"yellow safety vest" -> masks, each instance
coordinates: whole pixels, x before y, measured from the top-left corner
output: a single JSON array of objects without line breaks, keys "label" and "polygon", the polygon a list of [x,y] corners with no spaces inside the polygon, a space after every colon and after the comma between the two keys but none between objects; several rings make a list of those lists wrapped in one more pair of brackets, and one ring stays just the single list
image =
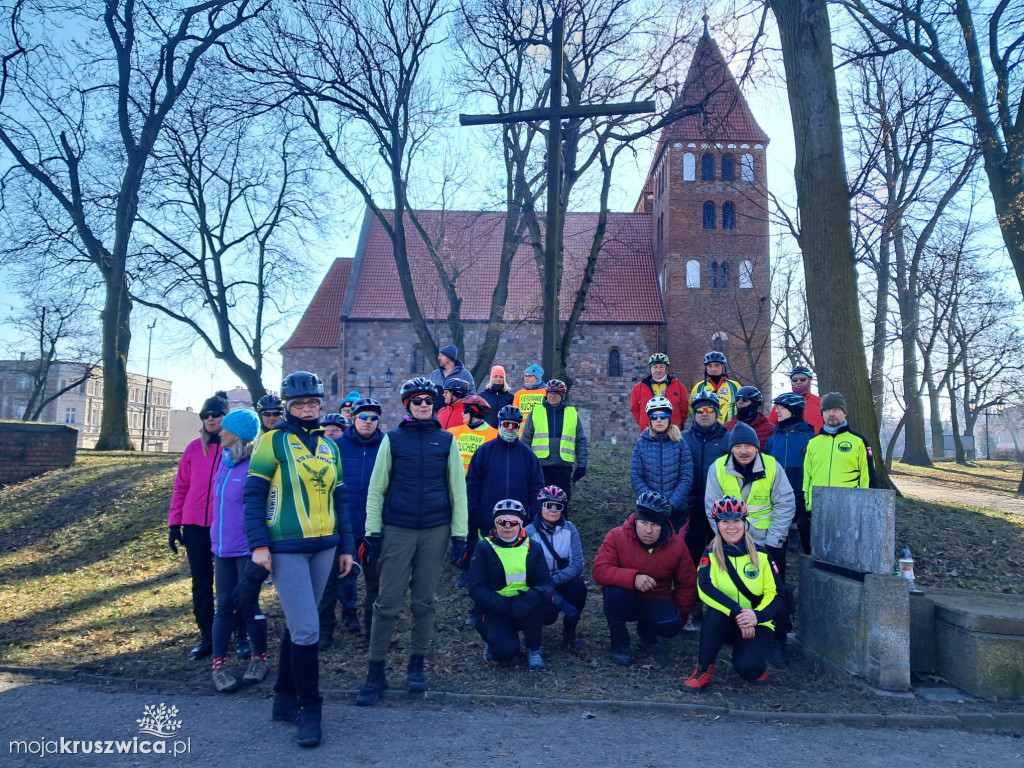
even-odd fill
[{"label": "yellow safety vest", "polygon": [[530,588],[527,583],[527,557],[530,543],[528,537],[524,537],[523,542],[515,547],[496,546],[489,538],[484,540],[497,553],[505,572],[506,584],[502,589],[498,590],[498,594],[508,597],[514,596],[521,592],[526,591]]},{"label": "yellow safety vest", "polygon": [[[578,423],[578,412],[574,407],[566,406],[564,410],[562,432],[559,438],[559,457],[567,463],[574,464],[576,457],[576,438]],[[531,447],[537,457],[541,459],[548,457],[550,452],[550,439],[547,408],[542,407],[534,409],[532,417],[534,430]]]},{"label": "yellow safety vest", "polygon": [[[766,531],[770,527],[772,508],[771,493],[777,470],[777,462],[771,455],[760,454],[765,470],[765,477],[754,481],[751,485],[745,486],[741,489],[739,478],[726,472],[726,462],[731,454],[727,454],[715,461],[717,477],[723,494],[743,498],[747,505],[748,519],[752,527]],[[741,492],[746,489],[746,496]]]},{"label": "yellow safety vest", "polygon": [[[730,558],[739,577],[750,593],[763,596],[758,608],[764,608],[777,596],[777,590],[767,555],[759,551],[757,565],[751,563],[749,555]],[[745,609],[753,609],[752,604],[739,590],[726,570],[719,568],[717,561],[709,548],[700,562],[700,568],[710,567],[711,583],[724,594]],[[728,609],[701,590],[698,581],[698,591],[701,600],[710,607],[728,615]],[[759,624],[774,629],[774,622],[769,620]]]},{"label": "yellow safety vest", "polygon": [[485,422],[481,422],[480,426],[473,428],[465,424],[447,430],[455,437],[458,444],[464,467],[464,472],[468,474],[468,468],[473,455],[480,446],[498,436],[498,430]]}]

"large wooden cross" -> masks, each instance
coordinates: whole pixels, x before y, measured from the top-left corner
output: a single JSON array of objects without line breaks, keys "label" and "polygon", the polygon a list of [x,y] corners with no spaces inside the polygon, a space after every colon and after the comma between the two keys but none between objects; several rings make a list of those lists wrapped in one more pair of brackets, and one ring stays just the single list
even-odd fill
[{"label": "large wooden cross", "polygon": [[542,363],[547,378],[562,377],[560,348],[561,332],[558,288],[561,265],[563,211],[560,210],[562,171],[562,139],[561,120],[567,118],[620,115],[655,112],[655,103],[651,101],[592,105],[562,106],[562,97],[564,46],[564,23],[561,15],[556,15],[552,24],[550,80],[550,107],[492,115],[472,115],[460,114],[459,121],[462,126],[548,121],[547,150],[547,198],[545,251],[543,285],[543,352]]}]

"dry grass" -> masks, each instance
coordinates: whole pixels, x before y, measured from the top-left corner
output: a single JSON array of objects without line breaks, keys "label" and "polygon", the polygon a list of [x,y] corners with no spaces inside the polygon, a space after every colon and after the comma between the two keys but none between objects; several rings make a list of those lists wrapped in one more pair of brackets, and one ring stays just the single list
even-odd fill
[{"label": "dry grass", "polygon": [[[195,639],[185,555],[174,556],[166,549],[166,513],[177,456],[81,453],[76,465],[0,491],[0,664],[65,668],[128,677],[186,680],[210,688],[207,663],[191,664],[184,658]],[[521,662],[507,667],[483,664],[480,636],[463,622],[471,606],[467,597],[453,589],[455,570],[446,570],[438,596],[435,644],[428,664],[431,686],[444,691],[580,698],[694,701],[680,687],[695,662],[698,636],[689,632],[669,643],[662,659],[640,657],[630,669],[611,665],[599,591],[592,591],[581,625],[586,647],[579,657],[557,648],[561,625],[545,628],[546,675],[529,674]],[[1004,578],[1004,565],[977,562],[977,552],[994,538],[1003,542],[1008,557],[1024,563],[1024,533],[1009,521],[967,511],[900,503],[899,544],[909,543],[919,561],[919,577],[923,583],[961,583],[991,589]],[[722,663],[713,688],[698,699],[703,704],[772,710],[817,711],[941,711],[943,705],[914,701],[879,699],[846,682],[826,677],[798,658],[791,667],[773,672],[776,685],[753,690]],[[620,522],[631,508],[627,447],[593,446],[590,471],[574,499],[572,517],[581,530],[589,565],[606,531]],[[334,645],[322,656],[325,689],[357,689],[366,670],[365,642],[339,628]],[[392,685],[403,686],[408,619],[402,618],[391,658]],[[263,603],[270,619],[272,648],[284,623],[273,588],[265,589]],[[264,685],[242,695],[264,695],[270,686]]]},{"label": "dry grass", "polygon": [[1015,494],[1020,483],[1022,468],[1021,464],[1009,461],[983,460],[973,461],[965,465],[958,465],[951,457],[935,460],[932,467],[918,467],[894,461],[892,475],[904,475],[957,488],[975,489],[999,493]]}]

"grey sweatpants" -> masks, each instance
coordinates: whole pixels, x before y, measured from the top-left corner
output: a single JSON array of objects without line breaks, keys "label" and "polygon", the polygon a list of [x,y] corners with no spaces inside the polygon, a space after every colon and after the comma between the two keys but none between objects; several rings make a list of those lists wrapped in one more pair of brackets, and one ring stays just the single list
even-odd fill
[{"label": "grey sweatpants", "polygon": [[317,644],[319,639],[319,625],[318,604],[324,590],[337,548],[333,547],[314,553],[272,553],[273,582],[277,590],[290,634],[292,643],[305,646]]}]

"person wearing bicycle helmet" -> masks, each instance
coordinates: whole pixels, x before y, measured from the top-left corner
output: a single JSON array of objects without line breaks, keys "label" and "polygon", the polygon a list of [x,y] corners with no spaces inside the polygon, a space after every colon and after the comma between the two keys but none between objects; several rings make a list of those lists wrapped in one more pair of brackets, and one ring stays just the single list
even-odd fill
[{"label": "person wearing bicycle helmet", "polygon": [[268,393],[258,399],[255,409],[260,419],[260,435],[274,429],[278,421],[280,421],[284,414],[282,401],[276,394]]},{"label": "person wearing bicycle helmet", "polygon": [[651,355],[649,361],[650,374],[635,384],[631,393],[630,410],[641,430],[649,427],[647,404],[653,398],[666,398],[672,406],[671,419],[675,426],[681,429],[686,419],[688,398],[687,389],[676,376],[668,372],[669,362],[668,354],[658,352]]},{"label": "person wearing bicycle helmet", "polygon": [[763,397],[759,389],[752,386],[743,386],[736,391],[735,408],[736,417],[726,422],[725,427],[731,431],[737,423],[745,423],[754,429],[760,442],[760,447],[762,451],[773,428],[773,424],[767,418],[762,411]]},{"label": "person wearing bicycle helmet", "polygon": [[711,505],[711,515],[717,526],[717,534],[700,559],[697,578],[700,598],[708,609],[704,612],[697,663],[693,672],[684,683],[684,689],[691,692],[700,691],[712,682],[716,658],[723,644],[732,644],[732,666],[741,679],[758,684],[768,683],[767,660],[775,644],[773,619],[781,608],[774,573],[774,564],[768,554],[758,549],[750,535],[746,503],[734,496],[722,496]]},{"label": "person wearing bicycle helmet", "polygon": [[541,653],[541,641],[544,622],[544,607],[551,602],[555,594],[551,576],[540,545],[534,543],[525,533],[524,506],[516,499],[504,499],[497,503],[492,512],[494,524],[491,534],[476,547],[469,573],[469,591],[474,603],[475,626],[485,643],[484,657],[485,661],[510,662],[520,651],[519,631],[523,633],[529,669],[535,672],[547,668]]},{"label": "person wearing bicycle helmet", "polygon": [[378,565],[380,592],[373,608],[367,679],[356,698],[356,705],[371,706],[389,686],[385,672],[387,653],[408,592],[412,614],[410,656],[407,668],[409,692],[426,691],[424,663],[433,631],[435,593],[450,540],[453,562],[466,556],[467,516],[465,474],[455,437],[443,430],[433,411],[437,390],[430,380],[418,376],[402,384],[401,399],[407,411],[401,423],[384,436],[379,448],[367,495],[364,558]]},{"label": "person wearing bicycle helmet", "polygon": [[546,395],[542,404],[534,408],[527,417],[522,432],[522,441],[531,447],[541,464],[547,485],[556,485],[566,491],[571,499],[573,484],[582,479],[586,474],[588,461],[588,444],[585,432],[580,423],[577,408],[566,404],[567,387],[564,381],[552,378],[545,386]]},{"label": "person wearing bicycle helmet", "polygon": [[556,593],[552,602],[544,605],[544,624],[549,625],[556,621],[560,613],[564,615],[562,642],[571,653],[579,652],[581,645],[576,629],[587,598],[587,586],[582,576],[584,567],[584,551],[578,530],[566,517],[568,498],[564,491],[556,486],[545,486],[537,496],[542,511],[527,527],[526,532],[532,541],[539,543],[550,571]]},{"label": "person wearing bicycle helmet", "polygon": [[324,431],[325,436],[337,442],[337,439],[341,437],[344,432],[350,425],[349,420],[339,412],[325,414],[321,421]]},{"label": "person wearing bicycle helmet", "polygon": [[594,559],[593,574],[595,581],[604,588],[604,610],[609,629],[612,661],[625,667],[632,663],[628,622],[636,622],[642,651],[655,656],[662,650],[658,638],[671,638],[679,633],[696,600],[696,573],[682,537],[673,535],[669,519],[672,510],[668,499],[655,492],[644,492],[636,501],[635,510],[623,524],[608,533]]},{"label": "person wearing bicycle helmet", "polygon": [[469,382],[458,379],[451,379],[445,383],[442,394],[443,404],[437,411],[437,417],[443,429],[450,429],[464,424],[463,415],[463,406],[462,402],[471,392],[471,386]]},{"label": "person wearing bicycle helmet", "polygon": [[815,435],[814,429],[805,418],[805,401],[803,396],[794,392],[787,392],[773,399],[773,412],[778,414],[778,422],[768,439],[764,451],[775,459],[783,466],[794,492],[795,502],[795,518],[801,546],[805,554],[810,554],[810,520],[806,507],[803,489],[803,476],[805,456],[808,445]]},{"label": "person wearing bicycle helmet", "polygon": [[498,430],[487,422],[486,418],[490,408],[486,400],[478,395],[469,395],[460,402],[463,414],[463,424],[446,428],[456,439],[463,462],[464,470],[468,473],[469,464],[474,454],[482,445],[498,436]]},{"label": "person wearing bicycle helmet", "polygon": [[727,358],[722,352],[712,351],[704,356],[704,379],[695,384],[691,391],[691,402],[699,394],[707,392],[716,394],[719,401],[719,414],[718,419],[722,424],[735,418],[736,397],[740,384],[735,381],[727,378]]},{"label": "person wearing bicycle helmet", "polygon": [[705,495],[708,472],[717,459],[729,453],[729,432],[718,419],[720,408],[718,397],[712,391],[697,394],[691,401],[692,419],[690,428],[683,433],[683,439],[688,445],[693,465],[693,483],[686,503],[688,518],[685,537],[692,561],[696,565],[702,553],[714,535],[706,516]]},{"label": "person wearing bicycle helmet", "polygon": [[630,472],[633,491],[638,496],[647,491],[654,491],[666,497],[672,506],[671,523],[675,531],[682,532],[687,520],[687,509],[686,505],[693,479],[693,468],[689,447],[681,438],[679,427],[672,421],[673,405],[666,397],[654,397],[648,401],[646,407],[650,426],[644,429],[633,448]]},{"label": "person wearing bicycle helmet", "polygon": [[[800,396],[805,401],[804,416],[805,420],[814,428],[815,432],[820,431],[824,423],[821,411],[821,398],[810,391],[814,375],[812,370],[804,365],[797,365],[791,371],[789,375],[792,387],[792,392]],[[768,417],[773,424],[777,424],[779,420],[776,406],[773,407]]]}]

